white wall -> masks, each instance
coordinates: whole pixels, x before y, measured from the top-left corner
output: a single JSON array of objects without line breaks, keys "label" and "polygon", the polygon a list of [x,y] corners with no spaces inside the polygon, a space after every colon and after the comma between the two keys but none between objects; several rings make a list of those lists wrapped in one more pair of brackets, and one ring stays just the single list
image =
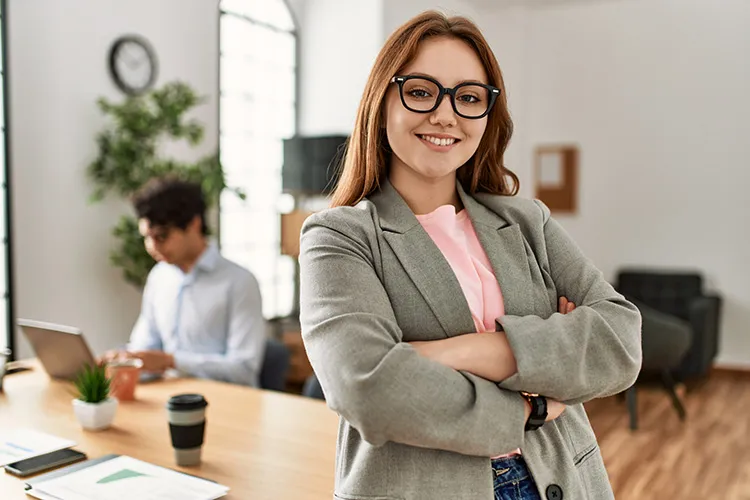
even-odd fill
[{"label": "white wall", "polygon": [[481,22],[480,10],[473,5],[469,0],[411,0],[407,1],[399,0],[383,0],[383,41],[396,29],[413,17],[427,10],[437,10],[445,13],[449,15],[461,15],[466,16],[472,19],[476,22]]},{"label": "white wall", "polygon": [[382,0],[343,1],[339,0],[306,0],[302,8],[292,5],[298,19],[300,34],[300,102],[299,133],[305,135],[349,134],[352,130],[358,105],[372,65],[382,45],[382,19],[383,13]]},{"label": "white wall", "polygon": [[494,10],[484,9],[479,17],[479,25],[491,46],[500,66],[503,76],[509,109],[514,125],[514,131],[504,159],[505,165],[518,175],[520,182],[520,196],[531,197],[533,192],[530,180],[531,173],[530,164],[525,158],[526,152],[527,136],[530,130],[529,115],[529,94],[526,83],[530,66],[527,62],[526,45],[525,41],[527,37],[529,17],[525,8],[516,6]]},{"label": "white wall", "polygon": [[488,34],[496,52],[510,78],[511,107],[520,133],[512,147],[512,166],[526,183],[522,194],[531,195],[530,177],[533,148],[539,144],[574,142],[581,146],[580,214],[559,219],[585,251],[610,278],[624,265],[703,270],[709,288],[719,291],[725,299],[719,364],[750,366],[750,286],[750,265],[748,261],[750,204],[747,200],[750,117],[750,65],[746,56],[750,51],[750,3],[744,0],[623,0],[603,2],[582,2],[517,10],[497,9],[491,16],[494,27]]},{"label": "white wall", "polygon": [[[8,33],[12,159],[12,176],[16,305],[18,317],[70,324],[83,329],[93,349],[98,352],[125,342],[139,309],[140,293],[125,283],[107,259],[113,240],[109,231],[120,215],[130,210],[125,203],[111,200],[94,206],[86,203],[92,187],[85,176],[85,167],[96,155],[94,136],[105,124],[94,103],[100,95],[115,99],[122,97],[108,77],[106,64],[109,46],[117,36],[133,32],[149,38],[159,58],[159,85],[178,78],[192,85],[197,92],[209,98],[193,115],[207,126],[205,143],[195,154],[205,154],[217,145],[218,12],[216,0],[127,0],[67,0],[63,2],[44,0],[9,0]],[[30,355],[27,344],[22,340],[19,356]]]}]

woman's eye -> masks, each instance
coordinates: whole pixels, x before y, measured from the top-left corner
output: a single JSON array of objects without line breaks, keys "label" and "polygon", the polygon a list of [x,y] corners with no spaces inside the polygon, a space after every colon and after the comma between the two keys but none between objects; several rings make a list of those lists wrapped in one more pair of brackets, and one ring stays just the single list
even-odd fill
[{"label": "woman's eye", "polygon": [[419,89],[415,89],[410,91],[409,90],[409,95],[416,98],[425,98],[430,97],[430,93],[425,90]]},{"label": "woman's eye", "polygon": [[474,104],[480,102],[480,100],[478,97],[471,95],[462,95],[461,97],[460,95],[460,100],[465,103]]}]

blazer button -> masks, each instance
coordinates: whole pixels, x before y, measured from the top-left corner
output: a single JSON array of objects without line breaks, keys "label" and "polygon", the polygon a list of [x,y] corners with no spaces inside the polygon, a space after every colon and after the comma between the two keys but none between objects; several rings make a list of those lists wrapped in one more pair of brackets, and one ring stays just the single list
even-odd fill
[{"label": "blazer button", "polygon": [[554,484],[550,484],[546,490],[546,494],[547,500],[563,500],[563,492],[560,486]]}]

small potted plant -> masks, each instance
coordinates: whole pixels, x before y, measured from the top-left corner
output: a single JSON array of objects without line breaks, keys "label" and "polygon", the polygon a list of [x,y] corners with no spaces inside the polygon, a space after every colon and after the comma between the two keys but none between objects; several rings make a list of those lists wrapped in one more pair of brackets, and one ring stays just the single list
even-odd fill
[{"label": "small potted plant", "polygon": [[106,374],[106,367],[102,365],[86,365],[75,380],[75,385],[78,393],[77,398],[73,400],[74,413],[84,429],[91,430],[102,430],[108,428],[112,424],[118,404],[117,399],[110,397],[110,387],[111,381]]}]

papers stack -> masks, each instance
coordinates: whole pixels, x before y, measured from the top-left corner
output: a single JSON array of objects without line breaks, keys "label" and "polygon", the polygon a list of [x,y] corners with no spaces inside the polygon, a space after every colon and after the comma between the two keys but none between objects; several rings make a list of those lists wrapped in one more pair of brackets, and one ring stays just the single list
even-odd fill
[{"label": "papers stack", "polygon": [[58,437],[36,431],[29,429],[13,429],[0,432],[0,466],[31,458],[55,451],[72,447],[77,444],[73,441],[66,440]]},{"label": "papers stack", "polygon": [[164,468],[126,456],[108,455],[103,457],[78,464],[39,477],[27,482],[27,494],[43,500],[214,500],[224,496],[230,491],[228,487],[206,480]]}]

